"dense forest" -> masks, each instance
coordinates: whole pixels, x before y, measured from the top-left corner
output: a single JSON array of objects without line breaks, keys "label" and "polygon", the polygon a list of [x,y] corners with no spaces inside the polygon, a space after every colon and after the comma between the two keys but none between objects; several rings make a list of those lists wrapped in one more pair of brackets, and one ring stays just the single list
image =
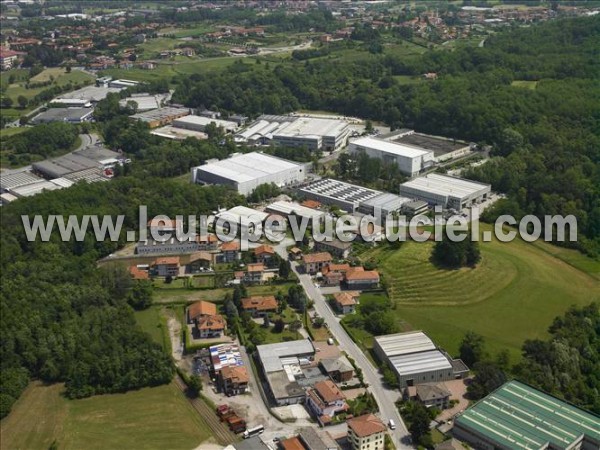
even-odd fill
[{"label": "dense forest", "polygon": [[137,228],[138,205],[148,205],[149,214],[207,214],[218,205],[229,206],[243,202],[235,192],[219,187],[202,187],[147,175],[141,162],[139,172],[119,177],[109,183],[79,184],[67,190],[48,192],[2,207],[2,232],[0,236],[0,324],[2,332],[0,347],[1,374],[0,381],[0,413],[5,416],[31,376],[48,382],[65,381],[67,396],[76,398],[100,393],[115,392],[168,382],[172,376],[172,364],[168,355],[137,328],[127,300],[132,287],[128,272],[114,268],[102,270],[96,268],[96,260],[116,250],[123,242],[96,242],[91,234],[82,242],[61,242],[56,232],[48,243],[26,241],[21,222],[21,214],[73,214],[126,215],[125,226],[129,229]]},{"label": "dense forest", "polygon": [[[300,108],[332,111],[385,122],[393,128],[408,127],[419,131],[493,145],[493,160],[467,175],[491,183],[494,189],[509,194],[509,198],[499,203],[491,215],[510,212],[519,218],[526,214],[573,214],[578,218],[579,234],[578,248],[596,256],[600,254],[600,61],[600,17],[590,17],[549,22],[499,33],[487,39],[484,47],[458,49],[452,52],[440,50],[428,52],[419,57],[403,58],[387,54],[375,55],[367,61],[347,62],[318,58],[292,64],[263,64],[260,69],[239,61],[217,77],[209,73],[176,78],[177,87],[173,100],[195,107],[202,105],[255,116],[262,113],[284,113]],[[394,77],[398,75],[418,75],[435,71],[439,77],[434,81],[402,85]],[[512,85],[512,81],[535,81],[535,90]]]}]

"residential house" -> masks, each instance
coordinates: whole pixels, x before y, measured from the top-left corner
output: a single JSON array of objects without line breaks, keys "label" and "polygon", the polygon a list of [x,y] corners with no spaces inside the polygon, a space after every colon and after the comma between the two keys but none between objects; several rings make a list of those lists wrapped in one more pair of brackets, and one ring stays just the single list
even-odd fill
[{"label": "residential house", "polygon": [[445,441],[441,443],[436,445],[433,450],[464,450],[468,448],[467,444],[464,444],[460,441],[454,438]]},{"label": "residential house", "polygon": [[265,275],[265,267],[263,263],[251,263],[247,265],[247,266],[243,281],[248,284],[261,284],[266,280]]},{"label": "residential house", "polygon": [[4,71],[8,70],[17,65],[19,56],[23,54],[23,53],[10,50],[4,48],[0,48],[0,69]]},{"label": "residential house", "polygon": [[136,280],[145,280],[149,279],[149,275],[148,270],[144,270],[135,265],[133,265],[129,267],[129,272],[133,279]]},{"label": "residential house", "polygon": [[210,302],[204,301],[198,301],[189,305],[187,309],[187,319],[188,323],[192,324],[202,317],[213,316],[217,314],[217,308],[215,304]]},{"label": "residential house", "polygon": [[444,383],[424,383],[414,386],[410,386],[405,389],[404,397],[408,399],[417,401],[428,407],[435,407],[441,409],[449,409],[451,393]]},{"label": "residential house", "polygon": [[201,236],[196,236],[196,241],[198,246],[198,250],[203,251],[215,251],[218,249],[219,241],[217,236],[213,234],[208,234]]},{"label": "residential house", "polygon": [[320,360],[319,364],[323,371],[334,381],[338,383],[350,381],[354,375],[354,369],[349,360],[344,356],[342,355],[336,358],[328,358]]},{"label": "residential house", "polygon": [[254,317],[263,317],[269,313],[273,313],[277,312],[278,308],[278,302],[274,296],[255,296],[251,297],[242,299],[242,309],[250,314]]},{"label": "residential house", "polygon": [[345,292],[339,292],[333,294],[334,300],[335,305],[338,312],[342,314],[351,314],[355,312],[356,306],[358,304],[357,300],[358,294],[357,292],[351,292],[347,291]]},{"label": "residential house", "polygon": [[345,400],[345,396],[332,380],[324,380],[315,383],[313,387],[306,390],[306,403],[307,407],[316,417],[322,427],[331,423],[335,415],[345,412],[350,408]]},{"label": "residential house", "polygon": [[380,277],[378,272],[373,270],[367,271],[360,267],[353,267],[350,271],[346,272],[345,277],[345,282],[346,286],[350,289],[355,289],[359,290],[372,289],[378,287],[380,281]]},{"label": "residential house", "polygon": [[159,257],[152,263],[152,267],[155,274],[159,276],[166,277],[170,276],[173,277],[179,275],[180,265],[180,257]]},{"label": "residential house", "polygon": [[212,338],[218,338],[222,337],[225,331],[226,327],[226,322],[222,315],[217,314],[215,315],[203,316],[196,320],[196,332],[194,333],[194,337],[203,339]]},{"label": "residential house", "polygon": [[339,286],[344,279],[345,273],[351,269],[350,264],[328,264],[322,269],[323,281],[323,285],[330,286]]},{"label": "residential house", "polygon": [[222,392],[229,396],[237,395],[245,393],[247,390],[249,381],[249,377],[246,368],[243,366],[225,366],[218,374],[218,383]]},{"label": "residential house", "polygon": [[213,260],[213,255],[206,251],[199,251],[191,254],[188,261],[187,268],[190,273],[197,273],[203,271],[208,268],[210,268]]},{"label": "residential house", "polygon": [[225,263],[230,263],[239,260],[241,256],[240,249],[240,243],[236,240],[228,242],[224,242],[221,246],[221,256],[220,260]]},{"label": "residential house", "polygon": [[302,259],[305,272],[309,274],[315,274],[323,269],[323,267],[331,263],[333,258],[329,252],[325,252],[303,255]]},{"label": "residential house", "polygon": [[258,247],[254,249],[254,256],[256,261],[262,263],[267,263],[270,259],[274,257],[275,251],[272,246],[263,244]]},{"label": "residential house", "polygon": [[300,260],[302,257],[302,251],[300,248],[296,247],[293,247],[288,251],[289,257],[292,260]]},{"label": "residential house", "polygon": [[385,442],[386,425],[376,416],[372,414],[366,414],[347,420],[348,432],[348,439],[353,450],[384,450]]},{"label": "residential house", "polygon": [[217,309],[215,304],[204,301],[198,301],[191,304],[187,309],[187,322],[195,325],[193,332],[195,338],[217,338],[222,337],[226,328],[226,324],[225,320],[221,315],[217,314]]},{"label": "residential house", "polygon": [[336,258],[339,259],[346,259],[350,255],[352,248],[352,242],[345,242],[335,239],[331,241],[325,241],[319,242],[315,240],[314,249],[318,251],[328,252]]}]

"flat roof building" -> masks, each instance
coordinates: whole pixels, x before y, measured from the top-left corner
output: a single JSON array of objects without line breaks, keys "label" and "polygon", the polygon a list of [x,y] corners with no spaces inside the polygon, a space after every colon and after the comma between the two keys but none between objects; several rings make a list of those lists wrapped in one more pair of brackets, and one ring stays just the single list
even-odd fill
[{"label": "flat roof building", "polygon": [[141,121],[147,123],[150,128],[155,128],[169,124],[176,119],[189,115],[191,111],[187,108],[175,107],[165,107],[143,112],[141,112],[130,116],[132,119]]},{"label": "flat roof building", "polygon": [[575,449],[590,450],[600,448],[600,416],[579,408],[518,381],[509,381],[462,413],[455,417],[452,433],[455,437],[468,443],[477,448],[509,450],[516,449],[547,450],[560,450]]},{"label": "flat roof building", "polygon": [[433,173],[427,175],[401,184],[400,189],[401,194],[412,199],[422,200],[434,205],[439,205],[448,209],[452,208],[458,210],[480,202],[486,199],[492,190],[490,185],[455,177]]},{"label": "flat roof building", "polygon": [[279,406],[300,403],[305,399],[305,388],[317,381],[327,379],[318,369],[315,371],[308,369],[311,364],[310,359],[314,357],[315,349],[309,339],[298,340],[257,346],[257,357],[266,380],[274,403]]},{"label": "flat roof building", "polygon": [[373,137],[363,137],[350,142],[348,149],[350,153],[355,155],[362,152],[370,157],[379,159],[386,163],[390,164],[395,163],[403,174],[410,176],[416,176],[421,172],[433,166],[435,162],[433,151],[420,148],[408,145],[396,143]]},{"label": "flat roof building", "polygon": [[367,214],[373,214],[378,207],[384,216],[399,210],[403,204],[410,201],[410,199],[396,195],[333,179],[325,178],[313,182],[298,189],[299,194],[307,199],[314,200],[327,205],[334,205],[348,212],[352,213],[358,211]]},{"label": "flat roof building", "polygon": [[258,152],[250,152],[252,153],[234,155],[224,160],[210,163],[192,168],[192,182],[204,184],[218,184],[230,186],[237,190],[241,195],[248,195],[257,187],[263,184],[273,183],[280,187],[301,182],[305,179],[306,170],[305,165],[296,163]]},{"label": "flat roof building", "polygon": [[294,202],[282,201],[277,201],[268,205],[266,209],[270,212],[288,217],[292,215],[298,216],[300,218],[306,218],[309,220],[319,220],[325,216],[325,212],[315,209],[306,207]]},{"label": "flat roof building", "polygon": [[222,128],[227,133],[231,133],[236,131],[239,125],[235,122],[203,116],[189,115],[177,119],[172,122],[172,127],[196,131],[204,132],[208,125],[212,124]]},{"label": "flat roof building", "polygon": [[33,163],[32,166],[33,170],[43,175],[48,178],[56,178],[65,177],[74,173],[91,169],[101,169],[112,166],[118,162],[122,155],[118,153],[99,146],[93,146],[52,159]]},{"label": "flat roof building", "polygon": [[335,151],[345,146],[350,133],[350,129],[348,123],[344,121],[333,119],[329,119],[305,117],[301,117],[289,122],[284,126],[277,129],[273,134],[273,143],[281,146],[290,147],[302,147],[310,149],[312,151],[324,150],[329,151]]},{"label": "flat roof building", "polygon": [[375,337],[373,348],[375,353],[381,361],[386,363],[394,372],[398,379],[401,389],[405,387],[419,384],[452,380],[464,376],[469,369],[459,360],[453,360],[444,352],[438,349],[430,338],[421,331],[409,332]]},{"label": "flat roof building", "polygon": [[50,108],[31,119],[31,123],[36,124],[34,125],[55,122],[80,123],[91,121],[94,112],[93,108],[68,107],[62,108]]}]

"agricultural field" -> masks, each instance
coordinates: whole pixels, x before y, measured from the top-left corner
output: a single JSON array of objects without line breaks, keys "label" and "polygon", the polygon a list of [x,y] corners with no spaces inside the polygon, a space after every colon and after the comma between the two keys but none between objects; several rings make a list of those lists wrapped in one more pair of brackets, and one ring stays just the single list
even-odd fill
[{"label": "agricultural field", "polygon": [[532,90],[536,90],[538,82],[536,81],[516,80],[511,82],[511,86],[516,87]]},{"label": "agricultural field", "polygon": [[150,449],[163,448],[187,450],[195,448],[211,439],[211,431],[174,383],[153,388],[145,388],[127,393],[96,396],[80,400],[69,400],[62,396],[63,385],[57,384],[47,386],[35,381],[25,391],[13,407],[11,414],[0,423],[1,450],[47,450],[54,441],[57,449],[64,450],[76,449],[103,450],[108,448],[117,449]]},{"label": "agricultural field", "polygon": [[433,243],[406,243],[398,250],[372,249],[361,255],[362,260],[371,259],[377,261],[385,281],[388,285],[394,312],[402,329],[423,329],[438,343],[452,353],[457,354],[459,344],[466,331],[472,330],[485,337],[492,353],[507,347],[515,358],[519,357],[521,344],[527,339],[546,338],[548,327],[556,316],[562,315],[571,305],[582,306],[600,298],[599,263],[561,248],[553,255],[549,250],[520,241],[505,243],[493,241],[481,244],[482,261],[477,267],[454,270],[437,269],[429,260]]}]

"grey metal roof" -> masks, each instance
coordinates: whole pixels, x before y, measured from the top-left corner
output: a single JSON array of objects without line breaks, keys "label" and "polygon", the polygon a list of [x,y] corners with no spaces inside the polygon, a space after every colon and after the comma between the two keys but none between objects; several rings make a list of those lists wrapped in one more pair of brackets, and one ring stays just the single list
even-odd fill
[{"label": "grey metal roof", "polygon": [[38,114],[30,121],[35,124],[40,123],[68,121],[81,121],[93,113],[93,109],[89,108],[73,108],[51,108],[46,111]]},{"label": "grey metal roof", "polygon": [[321,359],[320,363],[324,369],[328,373],[337,371],[344,372],[348,371],[353,370],[352,365],[346,357],[342,355],[341,357],[335,358]]},{"label": "grey metal roof", "polygon": [[2,190],[11,189],[22,186],[38,182],[44,180],[39,177],[28,171],[19,171],[10,173],[0,172],[0,187]]},{"label": "grey metal roof", "polygon": [[409,354],[405,354],[389,358],[390,362],[400,376],[410,375],[419,373],[443,370],[452,370],[452,365],[446,356],[438,350],[431,350],[422,352]]},{"label": "grey metal roof", "polygon": [[421,331],[416,331],[412,332],[400,333],[389,335],[379,336],[374,338],[385,354],[389,357],[427,351],[436,349],[435,345],[427,335]]},{"label": "grey metal roof", "polygon": [[283,370],[283,366],[281,362],[281,358],[291,357],[306,354],[311,354],[315,352],[312,343],[307,339],[262,345],[257,346],[257,351],[260,359],[266,372],[271,372]]},{"label": "grey metal roof", "polygon": [[461,198],[476,194],[482,194],[490,191],[491,187],[490,185],[469,180],[450,176],[431,173],[426,176],[416,178],[413,180],[403,183],[400,187],[409,188],[438,195],[458,197]]},{"label": "grey metal roof", "polygon": [[395,211],[400,210],[402,206],[410,202],[411,198],[403,197],[390,193],[381,193],[381,194],[366,200],[362,203],[373,208],[379,208],[383,211]]}]

